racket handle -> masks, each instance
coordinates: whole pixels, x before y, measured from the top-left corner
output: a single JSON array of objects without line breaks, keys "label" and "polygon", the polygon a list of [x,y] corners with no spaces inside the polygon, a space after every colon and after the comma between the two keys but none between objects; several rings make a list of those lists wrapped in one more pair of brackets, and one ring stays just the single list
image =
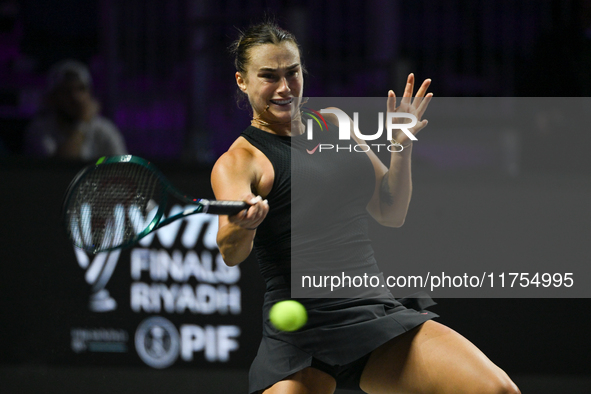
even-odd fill
[{"label": "racket handle", "polygon": [[236,214],[241,211],[248,208],[250,205],[242,201],[228,201],[210,200],[202,199],[198,201],[203,205],[203,213],[207,213],[221,215],[232,215]]}]

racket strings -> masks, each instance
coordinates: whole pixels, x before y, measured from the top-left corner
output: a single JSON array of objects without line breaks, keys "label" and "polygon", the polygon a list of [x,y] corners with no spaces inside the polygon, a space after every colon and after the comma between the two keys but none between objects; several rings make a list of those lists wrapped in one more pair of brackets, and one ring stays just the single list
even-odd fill
[{"label": "racket strings", "polygon": [[129,163],[124,164],[114,163],[99,166],[81,181],[67,210],[69,216],[71,237],[76,245],[88,251],[95,253],[99,251],[115,248],[131,242],[147,227],[156,214],[158,206],[163,196],[162,183],[156,174],[143,166]]},{"label": "racket strings", "polygon": [[131,224],[131,228],[134,232],[134,236],[142,232],[151,221],[159,205],[162,196],[157,194],[157,187],[161,184],[158,178],[151,172],[137,165],[137,188],[134,203],[129,209],[128,216]]}]

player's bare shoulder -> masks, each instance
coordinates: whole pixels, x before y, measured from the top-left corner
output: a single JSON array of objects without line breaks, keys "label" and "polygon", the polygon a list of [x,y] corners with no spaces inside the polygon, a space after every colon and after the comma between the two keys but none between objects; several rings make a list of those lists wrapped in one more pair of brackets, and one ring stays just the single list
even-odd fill
[{"label": "player's bare shoulder", "polygon": [[212,185],[215,190],[216,184],[223,183],[248,183],[253,191],[257,191],[258,195],[265,196],[270,191],[273,181],[273,167],[265,155],[249,143],[246,139],[239,137],[223,155],[218,159],[213,168],[211,177]]},{"label": "player's bare shoulder", "polygon": [[216,162],[212,171],[212,180],[215,178],[225,178],[238,176],[241,177],[247,176],[249,179],[256,171],[256,153],[251,149],[249,145],[242,142],[243,138],[239,138],[232,145]]}]

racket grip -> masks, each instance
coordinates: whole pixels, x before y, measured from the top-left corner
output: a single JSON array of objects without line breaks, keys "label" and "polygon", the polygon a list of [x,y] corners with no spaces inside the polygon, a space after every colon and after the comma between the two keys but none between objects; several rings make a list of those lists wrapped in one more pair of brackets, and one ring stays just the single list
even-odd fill
[{"label": "racket grip", "polygon": [[204,206],[202,213],[207,213],[221,215],[234,215],[250,206],[246,202],[240,201],[227,201],[211,200],[201,199],[199,202]]}]

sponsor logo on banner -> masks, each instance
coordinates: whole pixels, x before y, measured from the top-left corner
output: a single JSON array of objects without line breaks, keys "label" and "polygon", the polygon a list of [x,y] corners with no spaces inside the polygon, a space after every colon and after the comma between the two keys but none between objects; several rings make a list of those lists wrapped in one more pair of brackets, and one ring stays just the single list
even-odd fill
[{"label": "sponsor logo on banner", "polygon": [[135,336],[135,347],[140,358],[148,365],[154,368],[161,369],[171,366],[179,356],[185,361],[193,361],[195,352],[203,352],[205,359],[210,362],[227,362],[230,357],[230,352],[238,349],[239,345],[237,339],[241,332],[239,327],[233,325],[209,326],[202,327],[197,325],[185,324],[180,326],[180,333],[170,321],[160,316],[153,316],[145,320],[138,326]]},{"label": "sponsor logo on banner", "polygon": [[91,255],[80,249],[74,248],[77,260],[80,267],[85,270],[85,280],[91,287],[91,294],[89,298],[89,309],[93,312],[106,312],[115,310],[117,306],[116,300],[112,298],[109,292],[105,287],[110,279],[119,259],[120,254],[119,250],[99,253],[95,255]]},{"label": "sponsor logo on banner", "polygon": [[71,331],[71,348],[74,352],[79,353],[87,351],[92,352],[127,352],[128,348],[128,335],[127,331],[121,329],[105,328],[96,328],[92,329],[84,328],[73,328]]},{"label": "sponsor logo on banner", "polygon": [[[239,266],[229,267],[224,263],[216,243],[218,220],[217,215],[197,214],[175,221],[143,238],[127,252],[123,253],[119,250],[90,255],[79,249],[75,249],[79,266],[85,270],[85,279],[91,288],[89,307],[90,312],[110,312],[123,309],[128,310],[131,316],[139,314],[178,316],[187,315],[240,315],[242,311],[241,290],[238,284],[241,274]],[[136,327],[134,344],[139,357],[148,366],[160,369],[173,365],[179,358],[187,362],[193,361],[196,353],[201,352],[206,362],[227,362],[239,346],[240,327],[233,325],[213,325],[204,318],[201,325],[178,323],[179,318],[169,319],[162,316],[149,316]],[[72,350],[77,353],[87,351],[101,351],[128,352],[127,332],[120,330],[112,330],[118,332],[125,332],[125,340],[108,346],[105,340],[100,347],[97,341],[84,338],[99,337],[99,330],[72,329]],[[120,292],[109,292],[106,288],[121,256],[129,257],[129,309],[125,308],[126,299],[115,299]],[[190,206],[174,205],[162,220],[190,208]],[[148,225],[152,216],[149,212],[145,220]],[[134,230],[138,232],[143,228],[140,222]]]},{"label": "sponsor logo on banner", "polygon": [[135,336],[135,344],[136,350],[140,358],[149,366],[160,369],[168,367],[174,363],[178,357],[180,344],[178,332],[173,324],[168,320],[162,317],[154,316],[145,320],[138,326]]},{"label": "sponsor logo on banner", "polygon": [[[181,314],[188,313],[206,315],[215,314],[228,315],[237,315],[241,313],[241,291],[237,284],[240,278],[239,266],[229,267],[224,263],[216,242],[218,224],[216,215],[199,214],[190,216],[172,223],[147,236],[140,241],[138,247],[133,248],[130,255],[130,272],[132,281],[130,292],[130,308],[134,312]],[[188,208],[176,205],[170,209],[169,216],[179,213]],[[156,248],[152,247],[156,240],[161,247]]]}]

